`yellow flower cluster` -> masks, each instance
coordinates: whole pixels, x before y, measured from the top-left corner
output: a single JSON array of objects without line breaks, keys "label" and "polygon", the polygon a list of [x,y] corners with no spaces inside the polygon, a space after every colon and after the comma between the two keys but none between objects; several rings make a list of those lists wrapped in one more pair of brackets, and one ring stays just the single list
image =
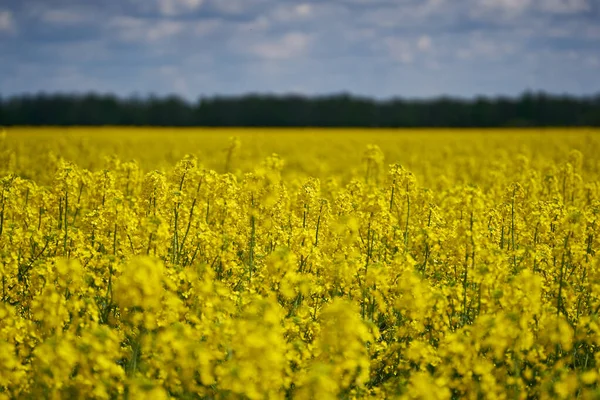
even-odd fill
[{"label": "yellow flower cluster", "polygon": [[[49,133],[14,130],[1,137],[0,162],[0,398],[148,398],[319,399],[398,398],[421,399],[596,398],[600,397],[600,180],[600,133],[591,131],[533,133],[461,132],[320,132],[241,133],[207,132],[172,132],[157,145],[158,132],[149,132],[145,147],[140,136],[86,136],[84,131],[56,132],[58,146],[45,153],[38,146]],[[132,144],[138,145],[139,156],[128,162]],[[184,145],[194,154],[173,159]],[[222,148],[209,152],[214,145],[199,139],[209,137]]]}]

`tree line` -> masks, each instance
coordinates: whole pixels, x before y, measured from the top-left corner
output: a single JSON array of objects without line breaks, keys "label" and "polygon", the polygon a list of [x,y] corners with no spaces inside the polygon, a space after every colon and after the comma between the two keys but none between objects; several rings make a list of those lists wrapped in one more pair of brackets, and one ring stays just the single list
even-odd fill
[{"label": "tree line", "polygon": [[14,96],[0,99],[0,125],[9,126],[19,125],[38,126],[86,126],[109,125],[140,126],[273,127],[538,127],[600,126],[600,95],[584,97],[562,96],[527,92],[518,97],[478,97],[470,100],[446,97],[424,100],[404,99],[376,100],[343,94],[326,96],[310,97],[295,95],[248,95],[233,97],[217,96],[190,102],[176,96],[139,98],[120,98],[114,95],[84,94],[43,94]]}]

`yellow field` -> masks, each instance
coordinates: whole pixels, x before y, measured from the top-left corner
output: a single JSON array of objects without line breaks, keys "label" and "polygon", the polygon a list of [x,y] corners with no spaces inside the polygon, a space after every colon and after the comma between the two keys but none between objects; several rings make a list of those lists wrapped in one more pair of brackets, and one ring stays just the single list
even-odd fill
[{"label": "yellow field", "polygon": [[600,239],[600,130],[296,130],[61,128],[43,129],[13,128],[0,135],[0,398],[242,398],[258,399],[413,398],[432,399],[599,398],[600,360]]}]

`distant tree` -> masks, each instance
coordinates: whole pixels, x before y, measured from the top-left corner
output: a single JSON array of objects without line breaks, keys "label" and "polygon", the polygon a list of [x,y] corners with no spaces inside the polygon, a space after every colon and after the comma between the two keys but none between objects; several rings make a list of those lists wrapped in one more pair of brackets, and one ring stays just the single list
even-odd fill
[{"label": "distant tree", "polygon": [[314,97],[305,97],[296,95],[280,96],[252,94],[247,96],[202,98],[193,104],[177,96],[139,98],[135,97],[122,99],[112,95],[87,94],[83,95],[49,94],[25,95],[6,98],[0,97],[0,125],[56,125],[60,126],[81,125],[178,126],[222,126],[335,127],[491,127],[514,126],[524,127],[567,126],[600,126],[600,95],[588,97],[555,96],[542,93],[525,92],[522,96],[515,98],[500,97],[494,98],[480,97],[470,100],[443,97],[427,100],[409,100],[398,98],[380,101],[343,94]]}]

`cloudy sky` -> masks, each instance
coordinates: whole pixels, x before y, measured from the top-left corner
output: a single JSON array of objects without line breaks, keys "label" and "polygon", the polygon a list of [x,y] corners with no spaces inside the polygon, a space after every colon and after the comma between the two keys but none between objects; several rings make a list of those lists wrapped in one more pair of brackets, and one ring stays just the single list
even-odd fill
[{"label": "cloudy sky", "polygon": [[395,96],[409,97],[497,95],[517,95],[527,89],[578,95],[600,93],[600,0],[179,0],[1,0],[0,8],[0,96],[30,92],[84,92],[115,93],[122,96],[175,93],[192,100],[202,95],[247,93],[251,92],[319,94],[346,92],[380,98]]}]

